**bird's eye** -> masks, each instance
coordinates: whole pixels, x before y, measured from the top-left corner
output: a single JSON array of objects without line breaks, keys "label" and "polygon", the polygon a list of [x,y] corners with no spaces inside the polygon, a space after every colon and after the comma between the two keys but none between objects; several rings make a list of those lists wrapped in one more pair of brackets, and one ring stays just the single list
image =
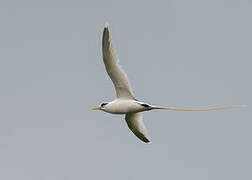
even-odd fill
[{"label": "bird's eye", "polygon": [[103,103],[99,106],[103,107],[107,104],[109,103]]},{"label": "bird's eye", "polygon": [[145,107],[149,107],[149,105],[147,104],[140,104]]}]

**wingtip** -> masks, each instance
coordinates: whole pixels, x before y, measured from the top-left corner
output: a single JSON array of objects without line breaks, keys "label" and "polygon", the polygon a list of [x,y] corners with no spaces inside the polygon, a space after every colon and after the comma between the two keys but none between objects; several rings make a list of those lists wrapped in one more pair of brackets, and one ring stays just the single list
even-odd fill
[{"label": "wingtip", "polygon": [[145,142],[147,144],[152,144],[152,142],[150,138],[148,137],[144,137],[146,138],[142,141]]},{"label": "wingtip", "polygon": [[106,22],[104,28],[107,29],[109,28],[109,24],[110,23]]},{"label": "wingtip", "polygon": [[152,144],[152,141],[148,141],[150,142],[147,142],[147,144]]}]

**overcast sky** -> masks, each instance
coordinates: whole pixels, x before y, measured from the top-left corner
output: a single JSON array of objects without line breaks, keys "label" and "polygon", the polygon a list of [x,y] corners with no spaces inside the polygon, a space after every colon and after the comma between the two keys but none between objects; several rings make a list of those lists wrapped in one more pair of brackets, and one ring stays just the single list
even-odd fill
[{"label": "overcast sky", "polygon": [[[251,142],[252,132],[252,87],[251,83],[252,73],[252,0],[196,0],[138,1],[133,0],[123,1],[112,0],[100,1],[65,1],[55,0],[35,1],[1,0],[0,5],[0,179],[7,180],[70,180],[99,179],[119,180],[143,179],[147,180],[160,179],[185,180],[223,180],[252,179],[252,146]],[[146,144],[137,139],[128,128],[123,117],[90,110],[92,106],[112,100],[115,96],[114,88],[104,69],[101,51],[101,41],[103,28],[106,22],[109,23],[120,61],[129,78],[137,99],[156,105],[188,107],[206,107],[213,106],[247,104],[247,108],[205,112],[188,112],[152,111],[144,113],[144,120],[153,144]]]}]

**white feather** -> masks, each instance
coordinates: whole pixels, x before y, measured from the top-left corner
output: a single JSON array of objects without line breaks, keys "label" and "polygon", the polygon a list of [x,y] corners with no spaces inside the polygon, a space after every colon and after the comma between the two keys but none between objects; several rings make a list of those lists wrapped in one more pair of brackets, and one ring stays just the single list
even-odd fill
[{"label": "white feather", "polygon": [[106,70],[112,81],[115,87],[116,93],[117,98],[122,99],[135,99],[128,79],[126,74],[121,67],[118,62],[119,62],[118,57],[117,57],[115,48],[109,28],[108,24],[106,24],[104,28],[102,43],[103,56],[103,60],[105,65]]}]

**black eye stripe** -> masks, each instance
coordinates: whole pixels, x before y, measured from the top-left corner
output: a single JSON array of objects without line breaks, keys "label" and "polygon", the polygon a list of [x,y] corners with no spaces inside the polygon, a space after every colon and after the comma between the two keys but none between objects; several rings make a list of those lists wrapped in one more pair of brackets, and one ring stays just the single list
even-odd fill
[{"label": "black eye stripe", "polygon": [[108,104],[109,103],[102,103],[100,106],[102,107]]}]

